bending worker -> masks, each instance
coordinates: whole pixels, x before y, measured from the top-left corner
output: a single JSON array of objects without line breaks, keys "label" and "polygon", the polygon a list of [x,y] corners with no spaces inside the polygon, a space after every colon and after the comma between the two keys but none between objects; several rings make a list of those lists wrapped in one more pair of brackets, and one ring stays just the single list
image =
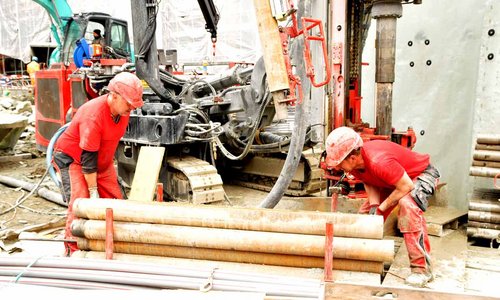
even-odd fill
[{"label": "bending worker", "polygon": [[[129,115],[132,110],[142,106],[143,102],[142,98],[143,90],[141,82],[134,74],[123,72],[115,76],[110,82],[108,86],[110,93],[98,97],[87,102],[79,108],[68,128],[60,137],[55,145],[54,166],[61,176],[63,198],[68,203],[68,209],[65,238],[73,238],[70,229],[74,216],[72,210],[74,200],[78,198],[112,198],[123,199],[113,161],[114,155],[119,142],[125,132],[129,119]],[[78,249],[75,243],[65,243],[68,256]]]},{"label": "bending worker", "polygon": [[331,132],[327,138],[326,143],[327,156],[325,162],[328,168],[341,170],[352,175],[363,182],[366,190],[368,199],[361,207],[359,212],[380,215],[384,216],[384,222],[394,208],[399,204],[398,227],[403,234],[408,253],[412,273],[406,280],[406,284],[419,287],[425,286],[428,282],[433,280],[430,255],[430,246],[426,224],[423,214],[428,205],[428,199],[434,192],[440,175],[437,169],[431,165],[429,155],[417,153],[390,141],[382,140],[368,141],[364,143],[359,134],[347,127],[339,127]]}]

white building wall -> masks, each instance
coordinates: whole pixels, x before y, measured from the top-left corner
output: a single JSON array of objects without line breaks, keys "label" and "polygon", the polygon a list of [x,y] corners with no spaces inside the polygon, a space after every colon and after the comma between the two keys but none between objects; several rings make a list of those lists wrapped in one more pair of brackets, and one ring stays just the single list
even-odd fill
[{"label": "white building wall", "polygon": [[[476,101],[474,107],[474,115],[473,134],[471,140],[471,149],[473,149],[478,134],[490,133],[491,134],[500,134],[500,18],[500,1],[493,0],[485,1],[485,10],[481,33],[480,53],[478,58],[479,70],[477,80]],[[471,177],[472,187],[480,187],[493,188],[493,182],[492,178]]]},{"label": "white building wall", "polygon": [[[393,113],[393,126],[399,130],[404,130],[411,125],[417,133],[416,151],[430,153],[433,162],[442,172],[442,181],[447,183],[448,198],[450,205],[460,208],[467,208],[467,195],[470,179],[468,172],[471,161],[472,140],[473,132],[492,129],[498,130],[499,123],[500,101],[498,97],[498,67],[490,67],[497,61],[485,62],[485,48],[499,50],[499,37],[485,39],[484,21],[492,23],[498,15],[499,1],[453,0],[424,0],[422,5],[404,5],[403,16],[397,22],[396,80],[394,84]],[[374,39],[375,22],[373,21],[369,39],[371,42],[365,48],[363,59],[371,65],[364,68],[363,103],[363,119],[374,125],[374,72],[375,68]],[[430,40],[429,44],[425,45],[425,40]],[[413,44],[410,48],[408,44],[410,40]],[[414,62],[414,67],[410,67],[410,62]],[[430,59],[431,65],[425,64]],[[484,83],[486,75],[488,84]]]}]

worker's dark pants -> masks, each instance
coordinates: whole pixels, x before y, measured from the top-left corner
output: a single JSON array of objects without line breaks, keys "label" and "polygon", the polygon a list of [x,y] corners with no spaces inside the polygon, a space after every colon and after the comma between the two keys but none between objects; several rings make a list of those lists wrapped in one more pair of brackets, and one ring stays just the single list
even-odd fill
[{"label": "worker's dark pants", "polygon": [[[73,204],[76,198],[89,198],[89,193],[87,184],[82,171],[82,167],[79,163],[74,163],[70,157],[62,153],[56,153],[54,157],[54,166],[61,177],[61,181],[62,185],[61,189],[63,196],[65,202],[69,202],[68,207],[65,237],[67,239],[76,239],[71,233],[71,224],[75,217],[73,213]],[[100,198],[110,198],[123,199],[123,197],[118,181],[116,172],[112,163],[109,167],[102,171],[98,171],[97,176],[97,185]],[[79,249],[75,243],[64,242],[68,256]]]},{"label": "worker's dark pants", "polygon": [[[430,250],[430,245],[424,213],[420,206],[425,209],[427,208],[427,200],[433,194],[439,179],[439,172],[430,165],[423,173],[414,179],[414,190],[399,200],[398,227],[403,235],[408,252],[412,272],[421,273],[431,271]],[[358,211],[361,213],[368,213],[370,209],[370,204],[367,200]],[[380,199],[386,199],[392,191],[385,189],[380,189]],[[384,211],[384,222],[389,215],[396,206]]]}]

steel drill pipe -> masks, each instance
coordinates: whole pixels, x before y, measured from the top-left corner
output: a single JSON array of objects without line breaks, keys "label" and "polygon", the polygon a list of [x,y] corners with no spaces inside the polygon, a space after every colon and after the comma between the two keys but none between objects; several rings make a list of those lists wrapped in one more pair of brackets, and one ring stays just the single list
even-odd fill
[{"label": "steel drill pipe", "polygon": [[479,150],[475,150],[473,154],[473,157],[475,160],[488,161],[500,162],[500,151]]},{"label": "steel drill pipe", "polygon": [[[76,289],[103,290],[129,290],[133,289],[133,287],[125,285],[116,284],[100,283],[86,281],[70,280],[59,279],[41,278],[34,278],[26,276],[22,276],[17,282],[16,284],[33,285],[48,287],[54,287]],[[12,276],[0,276],[0,284],[12,284],[13,279]],[[150,290],[152,290],[148,288],[141,288]],[[138,287],[134,287],[135,290]]]},{"label": "steel drill pipe", "polygon": [[485,211],[479,211],[469,210],[468,213],[468,219],[473,221],[484,222],[492,223],[496,224],[500,224],[500,213],[489,212]]},{"label": "steel drill pipe", "polygon": [[474,221],[469,220],[467,223],[467,227],[474,227],[478,228],[491,229],[500,230],[500,224],[496,224],[484,222],[480,222]]},{"label": "steel drill pipe", "polygon": [[469,203],[469,210],[482,211],[497,213],[500,213],[500,202],[496,201],[496,202],[491,201],[471,200]]},{"label": "steel drill pipe", "polygon": [[478,134],[477,137],[477,143],[481,144],[500,145],[500,135],[498,134]]},{"label": "steel drill pipe", "polygon": [[[152,244],[232,250],[309,256],[324,257],[324,237],[313,235],[268,232],[182,226],[136,223],[115,222],[115,231],[114,240],[118,242],[128,242]],[[333,243],[333,254],[335,258],[387,262],[392,261],[394,253],[393,240],[379,240],[336,237]],[[97,240],[105,240],[105,222],[100,220],[74,220],[71,226],[71,230],[74,236]]]},{"label": "steel drill pipe", "polygon": [[[19,187],[23,189],[31,192],[36,186],[36,184],[28,182],[14,178],[8,176],[0,175],[0,183],[10,186]],[[47,200],[62,206],[67,206],[63,199],[61,194],[50,190],[44,187],[40,187],[36,192],[36,196],[37,195]]]},{"label": "steel drill pipe", "polygon": [[496,151],[500,151],[500,145],[488,144],[479,144],[479,143],[475,145],[475,150],[485,150]]},{"label": "steel drill pipe", "polygon": [[487,177],[493,177],[493,178],[499,174],[500,174],[500,168],[482,167],[470,167],[469,174],[470,175],[474,176]]},{"label": "steel drill pipe", "polygon": [[334,224],[336,237],[345,237],[379,239],[383,238],[383,217],[377,216],[321,212],[276,210],[253,208],[242,208],[184,205],[165,203],[115,200],[109,199],[78,199],[74,202],[73,211],[77,217],[96,220],[105,220],[105,208],[113,208],[114,221],[162,224],[217,228],[306,234],[324,235],[326,221]]},{"label": "steel drill pipe", "polygon": [[467,236],[470,237],[474,238],[495,239],[500,239],[500,230],[481,228],[471,227],[467,227]]},{"label": "steel drill pipe", "polygon": [[473,159],[472,166],[483,167],[496,168],[500,168],[500,162],[487,161],[479,160],[474,160]]},{"label": "steel drill pipe", "polygon": [[[199,290],[201,286],[207,282],[207,278],[199,278],[164,276],[147,274],[92,270],[50,268],[34,267],[27,269],[24,267],[8,267],[0,266],[0,276],[16,276],[21,272],[28,277],[72,280],[107,283],[122,284],[140,287],[167,288],[173,288],[192,289]],[[269,295],[293,297],[318,297],[320,289],[318,288],[304,287],[299,285],[294,287],[278,285],[271,282],[253,283],[238,281],[219,280],[213,279],[212,284],[212,290],[238,291],[245,292],[263,292]]]},{"label": "steel drill pipe", "polygon": [[[132,254],[156,256],[222,261],[282,266],[308,268],[323,268],[324,264],[323,258],[308,256],[289,255],[279,254],[215,249],[184,247],[152,244],[121,242],[115,242],[114,249],[114,253]],[[343,259],[334,259],[332,267],[336,270],[341,270],[376,273],[381,274],[383,270],[383,263],[372,261],[366,261]],[[105,241],[80,238],[78,240],[78,247],[80,250],[93,251],[105,251]]]},{"label": "steel drill pipe", "polygon": [[[309,286],[316,287],[321,283],[318,280],[285,276],[247,273],[243,272],[229,271],[218,269],[214,272],[213,268],[191,268],[166,265],[158,265],[156,260],[152,264],[150,256],[142,256],[122,254],[117,254],[117,259],[124,258],[125,261],[113,260],[105,260],[105,254],[97,252],[90,252],[76,251],[71,258],[63,257],[49,257],[37,258],[32,267],[60,268],[61,269],[77,269],[103,271],[109,271],[171,276],[200,278],[205,279],[212,275],[214,279],[254,282],[258,283],[263,282],[272,282],[276,284]],[[33,263],[34,258],[20,257],[0,257],[0,266],[5,266],[24,267]],[[143,260],[137,261],[132,258],[142,257],[148,259],[147,264]]]}]

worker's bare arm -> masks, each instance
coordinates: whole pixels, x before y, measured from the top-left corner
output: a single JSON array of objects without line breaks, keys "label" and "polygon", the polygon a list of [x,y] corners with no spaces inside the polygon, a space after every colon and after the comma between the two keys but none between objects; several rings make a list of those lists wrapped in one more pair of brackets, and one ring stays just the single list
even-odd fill
[{"label": "worker's bare arm", "polygon": [[379,205],[380,205],[381,198],[380,200],[380,194],[379,189],[371,185],[364,183],[365,190],[367,193],[368,200],[370,204],[370,206]]},{"label": "worker's bare arm", "polygon": [[403,176],[398,180],[392,193],[382,203],[379,207],[380,211],[384,211],[398,204],[399,200],[407,194],[415,187],[413,182],[406,172],[404,172]]},{"label": "worker's bare arm", "polygon": [[87,185],[89,189],[98,187],[97,186],[97,174],[98,173],[94,172],[95,173],[83,174],[85,179],[87,183]]}]

